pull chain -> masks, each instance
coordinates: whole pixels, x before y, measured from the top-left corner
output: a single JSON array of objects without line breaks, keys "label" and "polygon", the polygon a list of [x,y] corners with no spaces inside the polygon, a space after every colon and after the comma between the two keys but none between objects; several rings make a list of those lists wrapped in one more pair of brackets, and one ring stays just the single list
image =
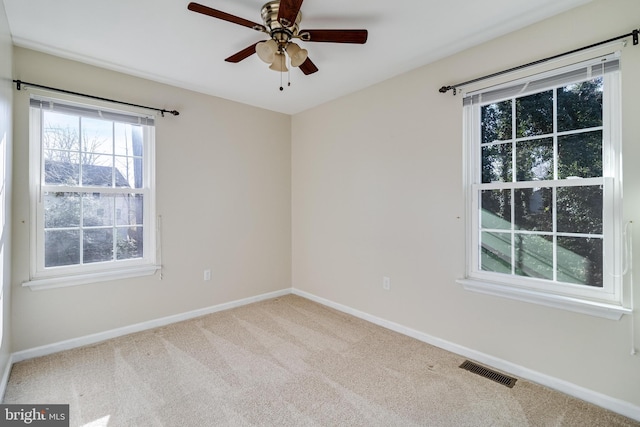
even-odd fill
[{"label": "pull chain", "polygon": [[284,57],[285,56],[284,52],[279,56],[281,56],[280,61],[281,61],[280,74],[280,91],[283,91],[283,70],[282,72]]},{"label": "pull chain", "polygon": [[[286,56],[284,52],[283,52],[280,59],[281,63],[280,72],[280,85],[279,90],[282,91],[284,90],[283,85],[283,68],[287,65],[282,63],[284,62],[282,61],[286,61]],[[290,75],[290,70],[291,66],[290,63],[287,69],[287,86],[289,87],[291,86]]]}]

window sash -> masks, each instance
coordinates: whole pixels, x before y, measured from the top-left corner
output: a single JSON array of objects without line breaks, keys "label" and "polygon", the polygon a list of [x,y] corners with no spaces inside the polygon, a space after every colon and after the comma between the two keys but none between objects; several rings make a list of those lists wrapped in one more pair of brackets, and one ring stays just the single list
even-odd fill
[{"label": "window sash", "polygon": [[[614,265],[608,265],[607,259],[615,259],[608,253],[613,249],[614,243],[610,237],[611,231],[610,219],[613,214],[607,205],[611,206],[613,202],[608,203],[612,198],[611,194],[614,180],[610,178],[589,178],[590,184],[603,185],[604,189],[603,202],[603,229],[601,234],[595,234],[572,232],[559,232],[556,228],[556,220],[552,230],[538,231],[532,231],[515,228],[512,218],[510,228],[500,229],[486,228],[481,225],[482,213],[481,209],[480,194],[482,190],[491,189],[500,189],[548,187],[541,182],[496,183],[499,185],[485,184],[473,185],[472,205],[474,209],[472,223],[474,230],[471,239],[470,265],[468,267],[469,276],[493,282],[540,290],[552,293],[562,292],[583,297],[611,301],[616,300],[619,295],[616,286],[615,275],[619,274],[619,270],[613,270]],[[552,263],[554,279],[539,279],[534,277],[481,270],[482,241],[481,237],[483,232],[497,232],[512,235],[548,236],[554,238],[552,250],[554,254]],[[598,287],[559,281],[555,278],[561,268],[557,263],[556,252],[562,248],[554,240],[559,237],[573,237],[602,239],[604,256],[603,263],[603,287]],[[571,182],[570,186],[562,185],[563,181],[546,181],[552,189],[581,186],[572,182],[581,180],[565,180]],[[512,256],[511,263],[516,263]]]}]

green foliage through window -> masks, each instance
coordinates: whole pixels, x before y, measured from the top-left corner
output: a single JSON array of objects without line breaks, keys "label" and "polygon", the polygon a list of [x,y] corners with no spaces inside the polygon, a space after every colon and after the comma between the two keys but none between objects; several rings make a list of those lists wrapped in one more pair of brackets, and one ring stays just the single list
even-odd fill
[{"label": "green foliage through window", "polygon": [[[578,179],[603,177],[603,79],[599,77],[591,80],[568,84],[556,88],[481,106],[480,167],[480,183],[525,183],[525,186],[480,190],[479,200],[481,211],[480,236],[480,270],[597,287],[603,287],[603,185],[575,185]],[[543,185],[544,181],[553,181],[554,185]]]}]

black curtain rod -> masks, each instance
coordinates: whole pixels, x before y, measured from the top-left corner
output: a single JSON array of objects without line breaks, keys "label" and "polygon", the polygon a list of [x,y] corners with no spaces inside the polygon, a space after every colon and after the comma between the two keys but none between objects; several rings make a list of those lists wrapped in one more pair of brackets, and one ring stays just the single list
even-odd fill
[{"label": "black curtain rod", "polygon": [[175,110],[170,110],[162,109],[135,104],[122,101],[105,98],[81,93],[71,91],[57,88],[50,87],[33,83],[26,82],[19,80],[13,80],[16,85],[17,90],[21,90],[21,86],[25,85],[45,89],[59,92],[93,99],[97,100],[110,102],[130,106],[137,107],[160,112],[163,118],[165,113],[169,113],[175,116],[179,115],[179,112]]},{"label": "black curtain rod", "polygon": [[592,48],[614,41],[616,41],[631,36],[633,37],[633,45],[638,45],[640,30],[636,29],[629,33],[603,41],[556,55],[504,70],[467,81],[448,86],[442,86],[439,90],[440,93],[445,93],[450,90],[453,90],[453,95],[457,95],[457,87],[464,86],[473,83],[488,79],[539,64],[555,59]]}]

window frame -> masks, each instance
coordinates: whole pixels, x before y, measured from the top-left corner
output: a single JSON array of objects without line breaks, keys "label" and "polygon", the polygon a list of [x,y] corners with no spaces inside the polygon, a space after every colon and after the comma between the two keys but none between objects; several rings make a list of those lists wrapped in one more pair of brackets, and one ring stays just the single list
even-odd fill
[{"label": "window frame", "polygon": [[[155,135],[154,116],[134,109],[116,109],[105,103],[93,102],[81,102],[69,97],[48,94],[33,90],[30,99],[56,103],[98,112],[99,115],[123,115],[135,118],[143,125],[143,181],[142,188],[116,187],[112,188],[76,185],[70,186],[44,183],[44,147],[42,139],[42,124],[43,109],[29,106],[29,170],[30,224],[30,278],[21,285],[27,286],[34,290],[54,288],[136,277],[154,274],[161,267],[155,264],[157,260],[155,198]],[[124,260],[114,260],[63,266],[45,267],[45,254],[44,235],[45,231],[44,210],[44,192],[54,190],[71,193],[130,194],[143,194],[143,257]],[[106,118],[114,122],[120,122],[115,118]]]},{"label": "window frame", "polygon": [[[465,277],[456,281],[469,290],[613,319],[617,319],[631,311],[623,306],[623,258],[627,255],[623,247],[626,243],[623,238],[622,203],[621,107],[620,70],[605,72],[605,63],[614,59],[619,61],[619,52],[529,76],[500,85],[478,90],[465,95],[463,127],[464,153],[464,185],[466,220],[465,246],[466,250]],[[603,267],[612,274],[603,273],[607,277],[601,288],[480,270],[481,207],[480,194],[482,190],[551,187],[562,188],[585,185],[603,185]],[[568,84],[592,79],[592,75],[571,81],[555,82],[553,77],[602,64],[602,77],[604,81],[603,104],[603,177],[539,181],[517,181],[515,168],[512,172],[512,182],[482,183],[481,172],[482,155],[481,126],[482,121],[481,110],[482,106],[515,99],[552,89],[554,93],[554,124],[557,120],[556,98],[557,88]],[[560,133],[555,125],[552,134],[555,143]],[[482,94],[492,92],[488,100],[482,101]],[[519,92],[512,89],[522,85]],[[544,87],[546,81],[553,82]],[[508,232],[515,233],[513,227]]]}]

